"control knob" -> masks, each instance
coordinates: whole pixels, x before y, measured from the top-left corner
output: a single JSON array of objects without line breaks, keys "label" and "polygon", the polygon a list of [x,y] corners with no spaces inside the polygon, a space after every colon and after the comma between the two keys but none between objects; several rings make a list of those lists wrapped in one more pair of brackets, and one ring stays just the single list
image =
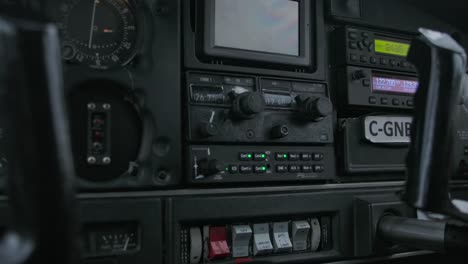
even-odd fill
[{"label": "control knob", "polygon": [[264,97],[259,93],[251,92],[247,92],[236,96],[232,104],[231,113],[234,118],[241,119],[251,119],[255,117],[255,115],[263,111],[265,107],[265,102]]},{"label": "control knob", "polygon": [[211,159],[205,158],[207,159],[203,159],[198,162],[199,174],[206,176],[213,175],[224,170],[224,166],[225,167],[223,163],[216,159]]},{"label": "control knob", "polygon": [[289,129],[287,125],[280,125],[273,127],[271,131],[271,137],[275,139],[277,139],[285,137],[289,134]]},{"label": "control knob", "polygon": [[333,110],[333,106],[331,102],[328,98],[324,97],[318,97],[312,96],[308,97],[306,96],[300,95],[295,98],[298,108],[299,112],[300,112],[308,118],[306,119],[311,119],[315,121],[318,121],[330,115]]},{"label": "control knob", "polygon": [[218,127],[216,124],[212,123],[202,123],[200,127],[199,128],[199,132],[202,137],[213,137],[218,135],[219,131]]}]

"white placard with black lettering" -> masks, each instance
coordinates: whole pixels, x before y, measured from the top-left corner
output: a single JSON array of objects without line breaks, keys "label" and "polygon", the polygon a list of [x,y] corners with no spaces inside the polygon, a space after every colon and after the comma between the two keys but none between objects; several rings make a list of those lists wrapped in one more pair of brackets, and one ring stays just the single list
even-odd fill
[{"label": "white placard with black lettering", "polygon": [[364,135],[367,140],[373,143],[380,144],[398,143],[399,144],[408,144],[410,141],[410,134],[411,130],[412,118],[405,116],[366,116],[364,119]]}]

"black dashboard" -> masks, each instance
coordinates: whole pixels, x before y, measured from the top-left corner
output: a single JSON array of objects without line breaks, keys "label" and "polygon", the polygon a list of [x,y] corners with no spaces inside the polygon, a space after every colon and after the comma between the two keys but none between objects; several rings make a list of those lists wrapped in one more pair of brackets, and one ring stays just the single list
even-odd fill
[{"label": "black dashboard", "polygon": [[[420,27],[448,32],[464,46],[468,32],[465,24],[455,22],[439,5],[424,1],[336,0],[49,0],[46,12],[60,32],[65,94],[67,102],[80,213],[82,261],[87,264],[165,263],[184,264],[213,263],[405,263],[439,259],[430,252],[390,244],[376,237],[377,219],[388,213],[413,218],[422,217],[418,212],[401,202],[400,194],[404,185],[415,95],[419,85],[418,70],[405,58]],[[455,119],[453,166],[458,169],[451,182],[454,197],[468,198],[468,111],[461,107]],[[7,226],[10,221],[4,185],[8,174],[8,157],[0,153],[0,184],[3,194],[0,205],[0,223]],[[7,139],[0,128],[0,148]]]}]

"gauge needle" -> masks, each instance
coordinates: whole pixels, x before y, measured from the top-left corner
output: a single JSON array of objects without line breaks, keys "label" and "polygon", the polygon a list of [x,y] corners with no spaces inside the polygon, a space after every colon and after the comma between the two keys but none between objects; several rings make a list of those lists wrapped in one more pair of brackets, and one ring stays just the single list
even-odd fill
[{"label": "gauge needle", "polygon": [[93,35],[94,27],[95,20],[96,6],[99,0],[94,0],[91,20],[90,33],[88,47],[90,50],[92,46]]}]

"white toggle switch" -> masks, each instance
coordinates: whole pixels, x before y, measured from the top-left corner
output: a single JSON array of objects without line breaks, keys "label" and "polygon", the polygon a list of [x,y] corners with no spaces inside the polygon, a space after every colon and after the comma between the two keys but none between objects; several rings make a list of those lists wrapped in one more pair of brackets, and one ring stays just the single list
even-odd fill
[{"label": "white toggle switch", "polygon": [[292,244],[289,235],[289,223],[287,222],[276,222],[278,223],[273,223],[273,239],[274,249],[275,253],[284,252],[290,252],[292,249]]},{"label": "white toggle switch", "polygon": [[235,258],[241,257],[245,257],[249,256],[249,247],[250,241],[252,234],[252,230],[250,226],[248,225],[239,225],[237,226],[232,226],[232,257]]},{"label": "white toggle switch", "polygon": [[320,245],[321,237],[321,229],[319,221],[317,218],[313,218],[312,220],[311,218],[311,250],[313,251],[317,251]]},{"label": "white toggle switch", "polygon": [[202,242],[202,236],[200,228],[196,227],[192,227],[191,229],[190,227],[190,264],[195,264],[200,263],[200,262],[202,255],[202,247],[203,249]]},{"label": "white toggle switch", "polygon": [[254,224],[253,226],[254,240],[253,250],[254,255],[270,254],[273,250],[273,246],[270,239],[269,228],[268,222],[263,224]]},{"label": "white toggle switch", "polygon": [[296,221],[292,222],[292,230],[293,250],[296,251],[302,251],[307,249],[307,243],[309,235],[310,229],[310,224],[306,221]]}]

